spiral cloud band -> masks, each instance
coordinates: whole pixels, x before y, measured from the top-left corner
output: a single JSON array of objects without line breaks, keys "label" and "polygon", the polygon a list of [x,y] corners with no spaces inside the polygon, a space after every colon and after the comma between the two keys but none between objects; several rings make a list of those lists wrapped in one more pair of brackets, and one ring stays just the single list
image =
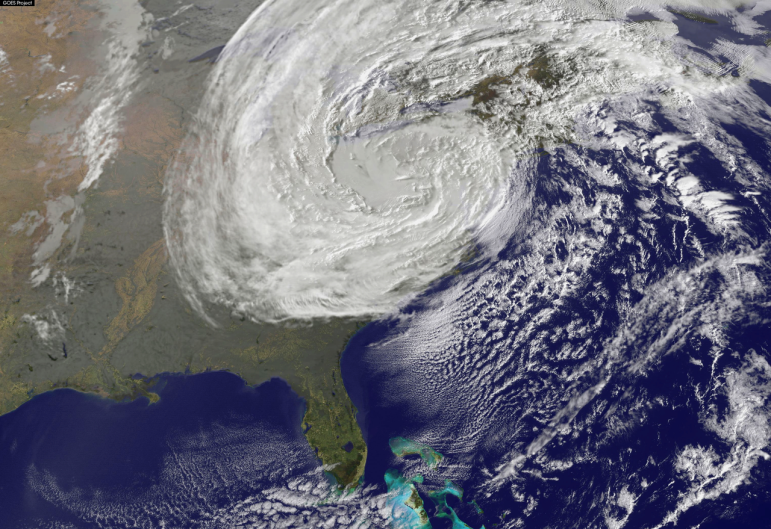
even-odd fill
[{"label": "spiral cloud band", "polygon": [[169,173],[166,227],[171,254],[194,304],[200,308],[202,300],[223,303],[260,321],[372,315],[393,309],[396,303],[456,266],[474,237],[509,198],[511,163],[503,142],[488,130],[479,118],[466,111],[470,104],[449,90],[447,100],[425,101],[415,84],[418,74],[428,74],[435,47],[444,45],[446,58],[462,59],[464,36],[455,35],[457,23],[440,30],[413,10],[410,2],[380,6],[364,2],[308,3],[291,1],[270,3],[257,11],[233,38],[220,59],[198,121],[197,136],[191,137]]},{"label": "spiral cloud band", "polygon": [[171,259],[189,299],[203,313],[205,303],[224,305],[257,321],[305,320],[330,317],[366,317],[385,313],[456,266],[473,244],[490,232],[511,233],[511,212],[523,198],[518,160],[572,138],[572,110],[605,93],[639,90],[642,84],[686,85],[682,67],[651,30],[601,20],[576,23],[560,9],[537,2],[378,1],[372,0],[285,0],[265,2],[236,33],[219,57],[193,130],[167,174],[165,228]]}]

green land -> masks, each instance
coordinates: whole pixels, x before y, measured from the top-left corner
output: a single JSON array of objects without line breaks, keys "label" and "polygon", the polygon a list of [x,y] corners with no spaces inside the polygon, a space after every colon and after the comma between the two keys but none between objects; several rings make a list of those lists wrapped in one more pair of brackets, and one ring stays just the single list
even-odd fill
[{"label": "green land", "polygon": [[[424,486],[424,476],[420,474],[410,477],[404,476],[394,469],[389,469],[384,476],[389,494],[387,505],[391,512],[393,526],[399,529],[428,529],[432,527],[425,504],[418,487]],[[471,527],[460,519],[455,511],[447,502],[448,496],[453,496],[462,502],[464,493],[462,488],[446,478],[441,489],[423,491],[433,509],[434,517],[449,520],[453,529],[471,529]],[[403,437],[396,437],[389,440],[391,451],[397,457],[401,458],[418,454],[429,470],[435,470],[444,457],[428,445],[422,444]],[[468,502],[480,516],[483,512],[474,499]]]},{"label": "green land", "polygon": [[[90,167],[85,156],[72,155],[72,134],[87,116],[89,83],[102,76],[105,10],[125,8],[117,4],[61,0],[29,9],[0,9],[0,47],[6,54],[7,66],[0,79],[4,105],[0,106],[0,329],[0,414],[8,413],[42,392],[65,387],[117,400],[147,397],[153,402],[159,397],[148,390],[159,373],[228,370],[254,386],[277,376],[285,380],[307,403],[302,426],[309,444],[341,488],[356,486],[363,472],[367,450],[340,375],[340,353],[361,323],[343,320],[291,325],[261,325],[225,312],[213,314],[220,327],[210,326],[191,310],[171,274],[162,233],[163,182],[166,166],[188,131],[212,67],[207,61],[189,63],[189,59],[225,42],[261,2],[211,1],[211,10],[189,9],[175,17],[175,24],[184,24],[185,32],[167,31],[161,22],[136,58],[138,77],[132,97],[123,110],[118,147],[95,187],[80,192],[77,187]],[[141,1],[144,12],[160,22],[174,11],[172,2]],[[34,268],[48,264],[50,277],[35,288],[29,280]],[[73,82],[73,90],[60,94],[56,90],[64,82]],[[41,260],[41,247],[48,252]]]}]

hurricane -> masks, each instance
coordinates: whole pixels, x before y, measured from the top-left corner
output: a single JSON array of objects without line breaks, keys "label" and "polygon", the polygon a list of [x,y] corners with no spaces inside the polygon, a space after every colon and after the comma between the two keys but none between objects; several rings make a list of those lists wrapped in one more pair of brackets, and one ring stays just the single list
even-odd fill
[{"label": "hurricane", "polygon": [[[157,157],[164,160],[163,240],[158,240],[107,290],[92,289],[102,245],[83,252],[88,275],[53,275],[57,303],[21,316],[39,363],[14,363],[13,392],[31,394],[20,381],[71,360],[113,358],[151,385],[153,403],[120,402],[108,409],[135,409],[134,422],[108,415],[100,401],[86,401],[115,431],[88,424],[78,439],[116,439],[118,471],[69,456],[69,416],[86,417],[58,404],[33,432],[28,414],[7,414],[9,424],[29,437],[0,436],[0,448],[27,484],[16,497],[41,520],[65,512],[77,523],[102,527],[299,528],[678,528],[768,527],[771,486],[771,2],[622,0],[276,0],[239,2],[212,8],[190,4],[151,22],[147,53],[203,20],[237,20],[224,35],[179,50],[148,77],[163,80],[167,67],[204,81],[200,93],[191,81],[194,117]],[[104,330],[118,328],[132,339],[108,353],[78,352],[70,322],[82,317],[103,328],[103,304],[84,312],[76,303],[90,295],[125,306]],[[135,200],[111,183],[109,171],[92,182],[85,208]],[[77,463],[104,482],[73,481],[37,454],[68,467]],[[156,446],[139,480],[134,478],[143,436]],[[164,241],[177,282],[162,284]],[[70,379],[102,392],[88,370]],[[14,226],[19,233],[43,217],[32,211]],[[56,511],[46,515],[28,498],[41,498]],[[89,326],[85,344],[99,342]]]},{"label": "hurricane", "polygon": [[[165,226],[171,258],[192,304],[202,312],[206,302],[224,305],[257,321],[306,320],[339,316],[365,318],[387,313],[466,261],[500,249],[501,233],[508,235],[528,210],[528,162],[558,145],[580,140],[574,130],[574,111],[610,92],[617,94],[645,89],[669,90],[668,97],[688,99],[689,77],[707,77],[697,72],[687,75],[656,30],[604,20],[580,21],[558,4],[499,2],[343,1],[311,3],[290,1],[263,3],[236,33],[219,56],[193,130],[167,174]],[[701,90],[718,89],[727,82],[707,79]]]}]

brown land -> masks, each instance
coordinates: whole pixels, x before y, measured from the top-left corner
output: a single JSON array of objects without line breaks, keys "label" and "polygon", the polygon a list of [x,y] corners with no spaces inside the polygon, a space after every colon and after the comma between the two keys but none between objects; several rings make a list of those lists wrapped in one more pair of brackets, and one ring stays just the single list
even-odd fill
[{"label": "brown land", "polygon": [[[310,445],[341,486],[355,485],[362,473],[367,450],[355,420],[355,410],[344,389],[339,370],[339,355],[358,325],[354,322],[336,321],[303,326],[263,326],[222,313],[220,328],[211,327],[193,312],[177,287],[167,262],[161,219],[163,178],[167,166],[183,138],[199,102],[211,63],[187,61],[214,46],[223,44],[260,2],[249,5],[214,1],[204,17],[196,7],[173,21],[185,31],[158,22],[151,42],[136,53],[141,76],[125,109],[118,149],[96,185],[83,193],[76,190],[88,170],[84,157],[70,150],[74,135],[93,105],[88,81],[98,78],[103,67],[105,30],[99,23],[105,5],[89,1],[61,0],[43,7],[0,9],[0,48],[8,55],[0,83],[0,413],[7,413],[41,392],[65,386],[115,399],[144,397],[158,399],[147,390],[157,373],[229,370],[253,385],[280,376],[307,402],[303,426]],[[140,4],[159,21],[172,14],[174,3],[146,1]],[[32,272],[47,264],[50,276],[36,288],[30,280]],[[65,82],[73,83],[69,91],[56,90]],[[163,45],[171,46],[172,54],[162,52]],[[342,448],[350,441],[354,447],[350,452]]]}]

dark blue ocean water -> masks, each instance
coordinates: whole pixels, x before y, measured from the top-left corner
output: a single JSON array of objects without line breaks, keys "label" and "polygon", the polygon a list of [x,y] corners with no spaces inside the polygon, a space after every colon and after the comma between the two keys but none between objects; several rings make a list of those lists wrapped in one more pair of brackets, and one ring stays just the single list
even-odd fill
[{"label": "dark blue ocean water", "polygon": [[[611,361],[607,345],[623,325],[622,312],[629,303],[645,305],[647,290],[700,264],[699,252],[733,252],[732,242],[673,201],[661,201],[645,223],[637,214],[610,215],[601,227],[571,218],[558,219],[551,247],[534,246],[526,234],[516,234],[499,254],[462,275],[441,280],[401,313],[400,321],[388,319],[368,324],[351,339],[342,357],[341,372],[369,449],[364,481],[385,491],[384,475],[393,467],[411,478],[416,469],[428,476],[418,487],[435,529],[451,526],[451,519],[441,517],[431,497],[447,478],[465,490],[462,501],[450,495],[444,498],[464,522],[475,529],[520,517],[531,527],[603,527],[607,519],[624,520],[627,528],[655,527],[690,493],[692,484],[677,467],[678,455],[689,447],[711,448],[717,462],[733,462],[733,451],[746,449],[704,426],[709,417],[732,421],[734,403],[724,391],[731,373],[744,374],[745,401],[765,397],[770,383],[761,370],[747,367],[749,359],[771,359],[771,316],[765,295],[736,300],[726,293],[731,281],[724,270],[707,268],[693,276],[696,293],[672,287],[639,311],[643,323],[629,328],[630,338],[618,359]],[[0,420],[0,527],[47,527],[50,520],[97,528],[106,509],[131,511],[131,518],[116,515],[107,527],[157,527],[161,521],[177,527],[201,527],[210,513],[318,467],[302,432],[303,401],[278,378],[253,389],[229,373],[160,376],[156,389],[162,400],[152,405],[145,399],[118,403],[65,389],[42,394]],[[580,200],[580,207],[603,211],[611,199],[631,213],[638,201],[658,192],[634,179],[630,164],[653,164],[652,159],[638,160],[628,153],[568,146],[538,159],[532,183],[533,208],[545,213],[528,221],[537,231],[554,210]],[[737,487],[683,511],[677,527],[771,527],[771,463],[756,454],[758,461]],[[518,298],[529,282],[521,266],[501,267],[491,285],[474,271],[542,254],[542,268],[568,260],[578,236],[601,241],[606,249],[589,261],[574,291],[563,294],[548,293],[548,276],[532,295]],[[412,323],[440,313],[436,331],[446,324],[462,330],[464,339],[441,358],[405,356],[400,348],[431,348],[425,337],[412,341]],[[731,191],[742,201],[741,188],[704,146],[696,142],[679,150],[704,188]],[[388,440],[426,436],[445,459],[434,472],[421,467],[416,455],[402,460],[393,457]],[[760,196],[743,202],[743,228],[758,249],[769,243],[769,197]],[[761,168],[769,167],[767,142],[757,130],[735,123],[724,126]],[[503,488],[489,486],[499,467],[551,429],[558,430],[550,441],[528,458]],[[549,423],[571,398],[604,377],[608,379],[589,405],[555,427]],[[573,156],[609,167],[623,179],[623,185],[604,185],[572,165]],[[678,337],[641,373],[627,368],[670,333]],[[635,498],[634,510],[607,508],[609,496],[625,491]],[[678,133],[678,125],[650,106],[657,133]],[[771,285],[769,267],[762,260],[746,268],[766,288]],[[466,280],[455,307],[430,302]],[[607,359],[568,385],[568,373],[595,358]],[[646,283],[632,290],[623,277],[631,269],[645,272]],[[488,340],[494,329],[515,345],[499,346]],[[572,338],[563,330],[576,322],[583,334]],[[476,425],[473,438],[461,438],[467,424]],[[702,250],[687,241],[686,232],[701,240]],[[647,134],[620,120],[638,138]],[[494,299],[479,292],[506,292],[510,293]],[[763,402],[752,413],[767,415]],[[504,314],[503,306],[525,306]],[[650,260],[639,263],[640,247]],[[603,370],[615,361],[619,368]]]},{"label": "dark blue ocean water", "polygon": [[[260,470],[272,465],[273,479],[277,457],[285,456],[292,467],[288,473],[301,473],[316,465],[314,457],[300,430],[305,403],[281,379],[274,379],[257,387],[249,387],[237,376],[222,371],[195,375],[161,375],[154,389],[162,398],[152,405],[145,397],[129,402],[116,402],[66,389],[51,391],[35,397],[16,410],[0,418],[0,528],[43,526],[49,520],[69,521],[80,527],[98,526],[81,505],[98,502],[90,494],[102,494],[108,502],[117,503],[109,495],[114,492],[139,497],[146,491],[158,490],[147,506],[147,524],[155,518],[190,526],[196,520],[195,509],[185,512],[188,505],[176,498],[185,481],[183,477],[171,485],[167,476],[170,456],[192,461],[202,451],[204,464],[179,465],[187,472],[197,472],[198,485],[212,487],[199,493],[203,499],[197,506],[235,503],[262,484],[266,487],[272,478],[260,475]],[[55,482],[57,497],[71,495],[79,500],[74,507],[69,501],[57,501],[34,485],[41,475],[49,482]],[[264,433],[268,433],[272,451],[263,451]],[[212,469],[226,479],[214,480],[206,474]],[[235,449],[250,460],[241,460],[227,448]],[[250,453],[255,450],[263,455],[263,460]],[[115,520],[112,526],[120,527],[124,522]]]},{"label": "dark blue ocean water", "polygon": [[[439,518],[429,495],[449,479],[464,489],[463,501],[448,495],[445,501],[474,529],[518,518],[529,528],[606,527],[611,521],[630,529],[655,527],[700,489],[711,497],[684,509],[668,527],[771,527],[771,461],[751,450],[746,439],[765,439],[764,423],[745,418],[771,416],[771,378],[761,367],[771,360],[771,270],[767,264],[771,242],[771,143],[767,127],[739,120],[721,124],[715,138],[735,147],[737,166],[729,171],[704,143],[695,140],[675,150],[684,171],[697,178],[703,190],[727,193],[740,211],[741,238],[684,206],[662,178],[653,184],[639,175],[660,170],[652,155],[640,156],[628,150],[565,145],[538,159],[527,184],[533,213],[524,231],[512,227],[511,240],[501,252],[475,268],[497,267],[494,280],[470,273],[440,281],[393,320],[374,321],[354,335],[341,358],[342,375],[369,449],[364,482],[385,491],[384,476],[389,469],[428,475],[418,487],[434,528],[450,527],[448,518]],[[0,420],[0,527],[44,527],[49,520],[70,521],[77,527],[97,527],[92,508],[106,495],[110,506],[152,490],[138,527],[155,527],[161,521],[184,528],[201,525],[204,515],[318,466],[300,430],[304,403],[284,382],[275,379],[254,389],[227,372],[191,376],[166,375],[159,378],[160,402],[150,405],[145,398],[121,404],[64,389],[40,395]],[[692,120],[638,100],[636,112],[651,116],[647,130],[621,117],[617,127],[648,143],[663,134],[690,136]],[[718,38],[756,45],[762,37],[739,36],[723,17],[708,15],[719,23],[708,25],[677,15],[679,34],[704,53]],[[400,460],[391,453],[390,438],[434,438],[431,446],[445,456],[438,469],[428,471],[415,456]],[[429,318],[440,340],[442,326],[455,328],[464,339],[420,356],[434,335],[416,335],[411,323]],[[544,433],[554,435],[525,458],[514,475],[496,487],[493,479],[503,464],[528,451]],[[692,447],[703,467],[726,470],[692,478],[681,457]],[[559,268],[573,259],[581,264],[578,280],[557,292],[548,289],[572,271]],[[597,387],[588,404],[561,418],[575,396]],[[453,306],[428,303],[465,280]],[[771,99],[770,85],[754,80],[748,84],[767,104]],[[592,163],[617,176],[611,184],[585,170]],[[757,249],[758,260],[733,264],[730,256]],[[107,526],[126,527],[135,521],[117,517]],[[538,233],[550,230],[547,244],[533,242]],[[601,250],[592,253],[579,241],[593,241]],[[625,109],[610,106],[602,111],[621,116]],[[740,428],[732,439],[729,426]],[[545,269],[542,280],[530,279]]]},{"label": "dark blue ocean water", "polygon": [[[670,517],[669,527],[771,527],[771,462],[766,454],[753,453],[747,439],[766,431],[765,422],[746,424],[736,418],[749,410],[767,418],[769,373],[757,367],[771,362],[771,313],[764,293],[734,298],[728,294],[733,277],[718,263],[753,247],[764,257],[747,268],[754,281],[771,288],[771,274],[766,259],[771,241],[771,205],[766,193],[747,201],[746,187],[698,140],[676,150],[689,174],[696,176],[703,190],[728,192],[741,210],[742,237],[738,242],[671,198],[663,180],[650,186],[633,167],[655,169],[655,160],[623,151],[566,146],[539,160],[532,183],[533,210],[547,213],[530,219],[534,232],[551,222],[553,247],[533,246],[527,234],[514,234],[503,252],[476,267],[498,269],[495,279],[471,274],[441,281],[402,312],[402,318],[371,323],[354,336],[342,356],[342,374],[369,448],[365,479],[379,485],[387,469],[430,474],[418,487],[429,515],[434,515],[430,494],[447,477],[465,490],[464,502],[450,500],[462,520],[475,529],[518,518],[528,527],[604,527],[615,521],[627,528],[655,527]],[[547,267],[569,259],[574,240],[600,240],[603,247],[584,268],[575,291],[549,294],[548,281],[560,282],[560,270],[537,285],[532,296],[520,297],[529,281],[521,263],[536,259]],[[756,126],[735,122],[722,124],[717,137],[740,143],[742,151],[765,172],[758,189],[770,185],[769,139]],[[431,446],[446,456],[435,473],[393,456],[387,441],[396,436],[437,439]],[[678,119],[643,101],[638,103],[653,121],[646,131],[620,118],[618,128],[650,142],[659,134],[689,135]],[[602,211],[615,202],[619,215],[608,211],[603,229],[569,216],[555,220],[548,215],[576,204]],[[529,450],[542,434],[552,431],[553,438],[529,455],[502,488],[492,481],[504,461]],[[552,422],[578,394],[594,386],[598,392],[572,416]],[[589,175],[576,159],[607,168],[621,183],[606,184]],[[430,339],[445,340],[442,327],[457,330],[464,338],[447,341],[447,352],[430,347]],[[452,305],[427,302],[457,282],[462,283]],[[668,278],[693,272],[691,288]],[[656,207],[641,216],[637,204],[654,198]],[[765,100],[769,86],[755,81],[751,86]],[[582,365],[593,367],[568,383],[569,374]],[[696,451],[700,462],[690,466],[682,454]],[[738,425],[745,433],[732,438],[725,425]],[[433,527],[449,527],[449,520],[432,517]],[[645,368],[637,367],[653,351],[659,351]],[[634,289],[627,280],[632,276],[645,279]],[[474,499],[484,512],[478,513],[467,503]],[[634,325],[626,309],[636,304]],[[571,339],[569,328],[584,329]],[[511,296],[491,295],[508,289]],[[751,471],[742,471],[744,456]],[[765,403],[749,409],[752,400]]]}]

